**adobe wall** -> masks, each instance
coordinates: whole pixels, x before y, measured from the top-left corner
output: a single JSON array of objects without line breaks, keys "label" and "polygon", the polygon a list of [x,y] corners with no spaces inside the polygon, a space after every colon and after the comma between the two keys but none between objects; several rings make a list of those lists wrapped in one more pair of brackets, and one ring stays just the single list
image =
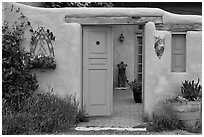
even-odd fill
[{"label": "adobe wall", "polygon": [[[54,88],[55,92],[62,96],[69,94],[76,94],[77,98],[82,102],[82,26],[78,23],[65,23],[65,16],[76,17],[124,17],[147,16],[162,16],[164,24],[193,24],[198,23],[202,24],[202,16],[184,15],[178,15],[166,12],[160,9],[154,8],[131,8],[64,8],[54,9],[40,8],[28,6],[16,3],[2,3],[3,8],[7,6],[11,7],[11,4],[15,7],[19,7],[31,23],[34,29],[37,29],[40,25],[50,29],[56,37],[56,41],[53,42],[57,67],[55,70],[47,70],[43,72],[35,70],[39,75],[39,78],[40,90],[47,90],[47,86],[50,85]],[[178,94],[181,82],[187,79],[194,79],[201,78],[202,67],[201,63],[202,51],[201,53],[202,45],[202,32],[198,31],[189,31],[186,36],[187,44],[186,43],[187,51],[187,64],[185,73],[171,73],[171,33],[167,31],[156,31],[154,23],[148,22],[145,26],[145,59],[144,92],[144,108],[145,114],[151,114],[153,113],[158,102],[169,95]],[[165,50],[163,55],[160,60],[156,55],[153,47],[154,41],[154,36],[162,33],[165,37]],[[124,43],[130,43],[127,45],[123,45],[116,42],[114,46],[115,50],[123,49],[123,46],[130,46],[134,42],[125,40]],[[131,66],[132,60],[125,59],[129,65],[128,78],[132,79],[131,71],[133,70],[133,66]],[[27,50],[30,45],[28,41],[23,44]],[[126,50],[127,54],[133,54],[132,51]],[[118,32],[117,26],[113,28],[118,35],[117,30]],[[119,59],[116,57],[114,62],[118,63]],[[127,27],[127,30],[131,30],[131,27]],[[133,36],[129,35],[130,36],[127,40]],[[123,54],[121,54],[122,59]]]},{"label": "adobe wall", "polygon": [[[35,30],[40,26],[50,29],[53,33],[57,39],[53,43],[55,55],[56,65],[57,63],[56,69],[47,69],[43,72],[37,69],[33,70],[34,72],[38,74],[39,91],[44,90],[44,91],[48,90],[48,86],[52,87],[56,93],[63,97],[67,94],[71,94],[75,95],[81,102],[82,79],[82,26],[77,23],[71,23],[69,24],[64,22],[64,18],[65,14],[63,13],[55,14],[55,10],[49,10],[45,9],[39,10],[41,8],[32,7],[23,5],[16,3],[12,3],[15,8],[20,8],[21,12],[23,12],[28,19],[31,23],[34,30]],[[30,38],[26,34],[26,39],[23,45],[24,45],[25,49],[29,50],[31,45],[30,44]],[[11,5],[8,3],[3,3],[3,6],[8,6],[10,9]]]},{"label": "adobe wall", "polygon": [[[202,84],[202,31],[188,31],[186,34],[186,72],[171,72],[171,32],[167,31],[157,31],[153,22],[150,22],[145,25],[145,52],[145,61],[144,91],[145,91],[144,95],[145,101],[144,106],[145,112],[148,112],[148,114],[157,113],[158,105],[168,97],[174,96],[180,94],[180,90],[182,82],[186,80],[196,80],[200,78]],[[165,41],[165,50],[160,60],[155,53],[154,46],[155,36],[159,35],[164,35]]]}]

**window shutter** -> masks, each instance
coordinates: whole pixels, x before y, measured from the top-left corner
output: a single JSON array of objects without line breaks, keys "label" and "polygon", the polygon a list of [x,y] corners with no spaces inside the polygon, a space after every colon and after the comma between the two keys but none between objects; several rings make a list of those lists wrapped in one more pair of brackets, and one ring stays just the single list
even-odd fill
[{"label": "window shutter", "polygon": [[186,70],[186,34],[172,34],[172,72],[185,72]]}]

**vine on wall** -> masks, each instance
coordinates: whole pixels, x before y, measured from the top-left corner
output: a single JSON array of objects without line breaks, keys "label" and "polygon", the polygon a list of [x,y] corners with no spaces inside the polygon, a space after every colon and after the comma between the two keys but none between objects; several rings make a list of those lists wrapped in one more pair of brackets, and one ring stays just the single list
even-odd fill
[{"label": "vine on wall", "polygon": [[12,6],[11,8],[6,8],[2,11],[10,13],[19,14],[17,20],[5,21],[3,22],[2,29],[2,99],[4,103],[8,104],[8,105],[12,110],[16,111],[20,111],[21,105],[21,103],[31,96],[33,93],[38,87],[37,75],[30,72],[30,70],[29,66],[26,62],[30,59],[30,57],[24,49],[20,46],[22,41],[26,38],[24,38],[24,33],[26,29],[28,29],[32,30],[31,24],[30,23],[24,15],[24,14],[20,12],[20,8],[16,9]]},{"label": "vine on wall", "polygon": [[56,67],[56,63],[54,57],[54,50],[53,46],[52,41],[55,41],[55,37],[52,32],[48,29],[45,32],[44,27],[39,27],[35,32],[27,18],[20,10],[20,8],[15,8],[12,4],[11,8],[4,8],[3,11],[8,13],[5,15],[9,14],[13,14],[12,19],[7,18],[3,23],[2,31],[4,35],[10,35],[15,36],[17,41],[21,42],[25,39],[24,34],[27,29],[32,33],[31,42],[30,52],[26,51],[21,47],[27,55],[27,58],[24,58],[23,61],[29,68],[51,68],[55,69]]}]

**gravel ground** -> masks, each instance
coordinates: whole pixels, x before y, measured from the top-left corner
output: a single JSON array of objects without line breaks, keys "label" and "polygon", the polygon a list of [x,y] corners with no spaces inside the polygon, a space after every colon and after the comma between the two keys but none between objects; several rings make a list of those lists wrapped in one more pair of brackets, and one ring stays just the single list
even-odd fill
[{"label": "gravel ground", "polygon": [[138,132],[134,131],[135,132],[131,131],[116,131],[112,130],[100,131],[82,131],[70,130],[70,131],[62,133],[57,133],[57,135],[201,135],[201,133],[191,133],[186,131],[180,130],[170,131],[160,132],[156,132],[140,131],[136,131]]}]

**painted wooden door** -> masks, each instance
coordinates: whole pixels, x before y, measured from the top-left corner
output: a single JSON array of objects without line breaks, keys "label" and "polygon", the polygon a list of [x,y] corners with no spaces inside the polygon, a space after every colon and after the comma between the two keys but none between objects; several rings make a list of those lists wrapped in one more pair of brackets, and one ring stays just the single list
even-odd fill
[{"label": "painted wooden door", "polygon": [[91,116],[110,115],[111,115],[112,111],[113,99],[112,84],[113,86],[112,78],[113,80],[112,69],[112,33],[111,28],[107,27],[92,27],[88,26],[90,27],[83,27],[83,104],[85,105],[87,113]]}]

